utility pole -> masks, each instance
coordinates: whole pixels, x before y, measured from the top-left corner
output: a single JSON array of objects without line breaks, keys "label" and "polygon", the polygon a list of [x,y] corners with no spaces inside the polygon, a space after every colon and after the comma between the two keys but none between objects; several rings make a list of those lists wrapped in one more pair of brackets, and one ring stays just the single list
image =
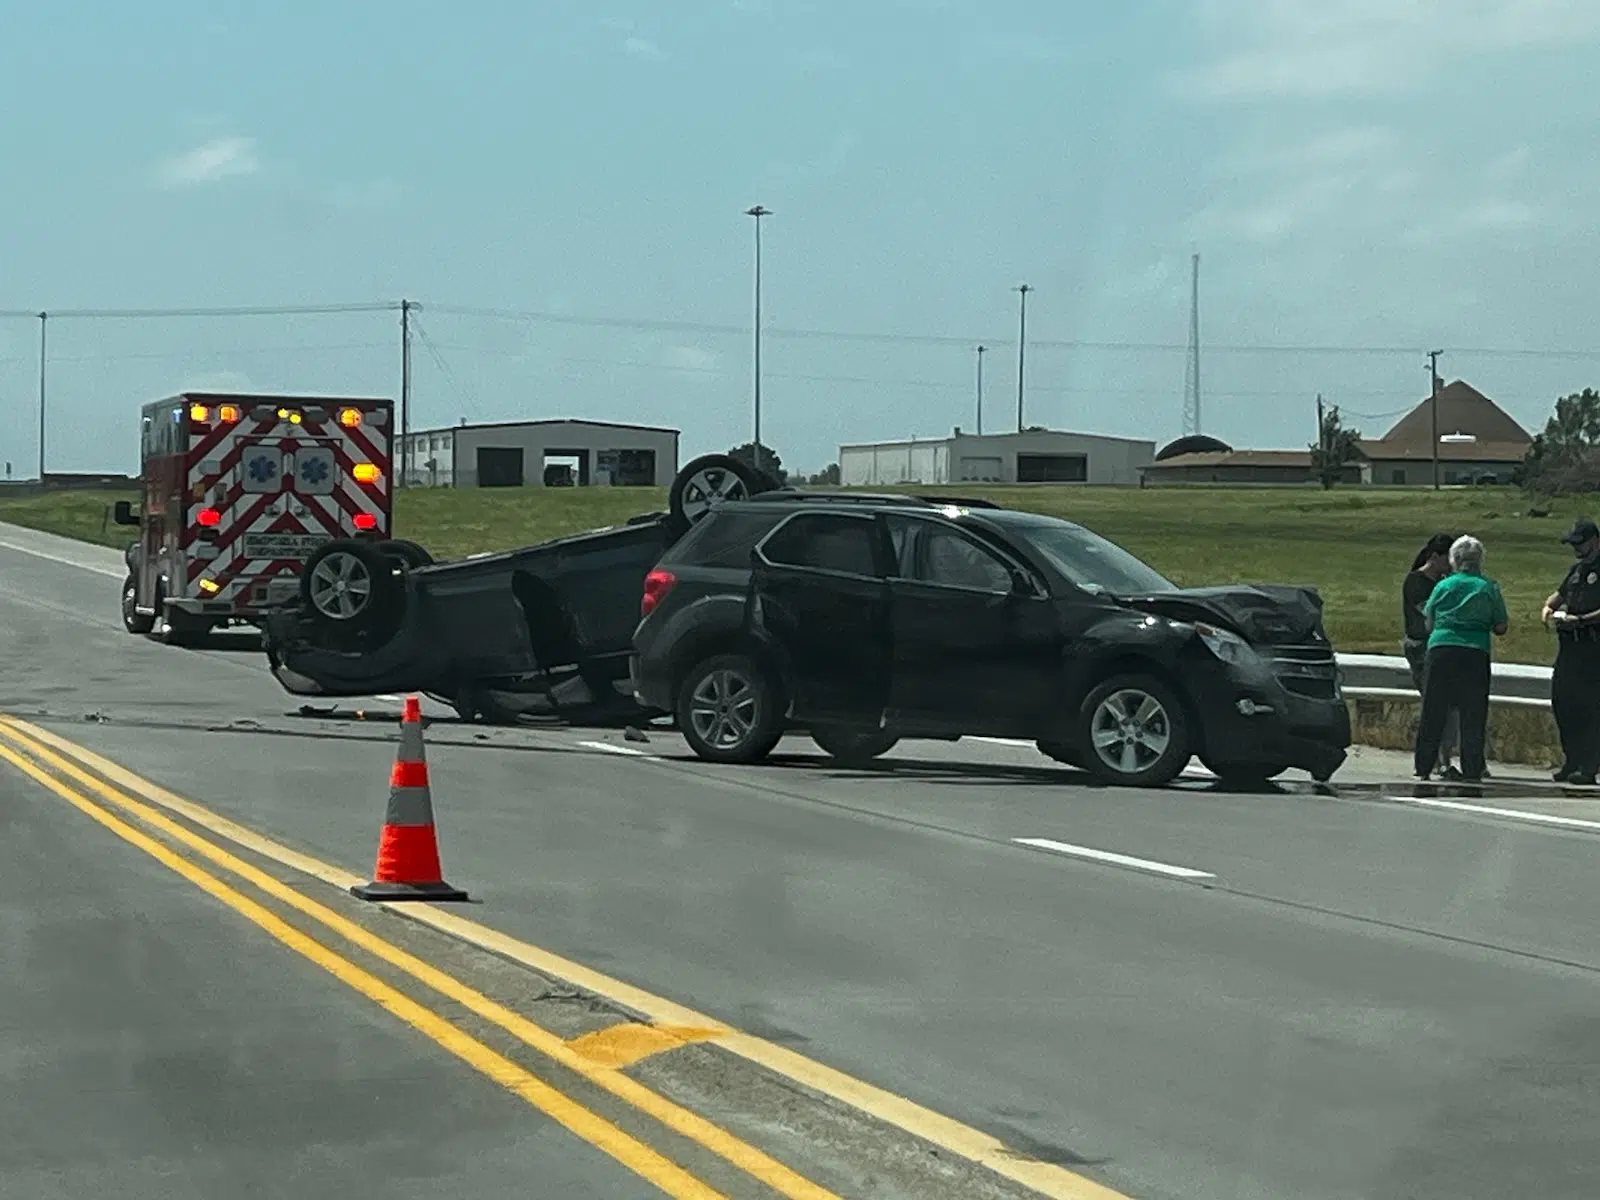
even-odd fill
[{"label": "utility pole", "polygon": [[45,481],[46,445],[47,330],[48,313],[41,311],[37,314],[39,322],[38,379],[38,398],[39,418],[38,441],[38,470],[41,487]]},{"label": "utility pole", "polygon": [[1025,283],[1015,289],[1019,294],[1019,325],[1017,391],[1017,432],[1022,433],[1024,426],[1024,378],[1026,327],[1026,296],[1033,289]]},{"label": "utility pole", "polygon": [[1199,305],[1199,254],[1192,254],[1191,296],[1191,311],[1186,370],[1183,421],[1183,426],[1185,434],[1200,434],[1201,428],[1200,341]]},{"label": "utility pole", "polygon": [[1441,349],[1428,352],[1431,388],[1431,398],[1430,405],[1432,432],[1432,461],[1433,487],[1437,492],[1440,488],[1438,402],[1441,381],[1437,369],[1437,362],[1442,353]]},{"label": "utility pole", "polygon": [[986,346],[979,344],[976,348],[976,359],[977,363],[976,376],[976,432],[980,437],[983,432],[983,357],[987,350]]},{"label": "utility pole", "polygon": [[762,285],[761,228],[763,217],[771,215],[771,211],[758,204],[745,211],[754,220],[754,309],[753,332],[753,416],[755,464],[759,470],[763,464],[759,454],[762,448],[761,435],[761,331]]},{"label": "utility pole", "polygon": [[1319,450],[1325,454],[1328,448],[1327,443],[1323,395],[1318,392],[1316,400],[1317,422],[1317,443]]},{"label": "utility pole", "polygon": [[408,487],[411,467],[410,418],[411,378],[411,311],[418,306],[403,298],[400,304],[401,353],[400,422],[401,447],[399,487]]}]

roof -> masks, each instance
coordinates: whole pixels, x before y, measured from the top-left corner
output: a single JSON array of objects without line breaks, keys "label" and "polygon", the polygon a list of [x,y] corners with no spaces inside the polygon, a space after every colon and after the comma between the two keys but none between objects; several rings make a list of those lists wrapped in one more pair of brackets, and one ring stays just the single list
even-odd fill
[{"label": "roof", "polygon": [[[1513,456],[1520,459],[1531,441],[1531,435],[1495,403],[1464,381],[1458,379],[1441,388],[1438,397],[1438,430],[1441,435],[1454,432],[1474,434],[1482,444],[1519,444],[1522,448]],[[1424,399],[1385,434],[1381,440],[1392,448],[1398,446],[1420,448],[1423,454],[1431,457],[1430,448],[1433,436],[1432,397]],[[1385,451],[1381,457],[1399,457],[1406,456]]]},{"label": "roof", "polygon": [[1143,469],[1149,471],[1190,468],[1258,467],[1299,468],[1311,470],[1311,455],[1309,450],[1247,450],[1226,452],[1206,451],[1178,455],[1150,464]]},{"label": "roof", "polygon": [[[1519,441],[1496,441],[1454,442],[1441,440],[1438,449],[1438,459],[1443,462],[1521,462],[1526,455],[1530,443]],[[1363,454],[1372,462],[1400,461],[1432,462],[1433,456],[1430,440],[1425,438],[1420,444],[1397,444],[1388,440],[1378,441],[1362,441],[1358,444]],[[1441,421],[1442,438],[1455,431]]]},{"label": "roof", "polygon": [[437,434],[461,430],[494,429],[504,429],[543,426],[578,425],[668,433],[678,436],[681,431],[675,428],[623,422],[604,421],[585,418],[552,418],[544,419],[470,423],[449,426],[413,429],[411,435]]},{"label": "roof", "polygon": [[1155,446],[1153,439],[1087,432],[1051,429],[1028,429],[1020,432],[1014,430],[981,434],[962,431],[946,435],[861,443],[847,443],[840,446],[840,451],[890,450],[902,451],[908,448],[921,448],[941,445],[948,446],[956,442],[1000,445],[1008,440],[1048,438],[1070,439]]}]

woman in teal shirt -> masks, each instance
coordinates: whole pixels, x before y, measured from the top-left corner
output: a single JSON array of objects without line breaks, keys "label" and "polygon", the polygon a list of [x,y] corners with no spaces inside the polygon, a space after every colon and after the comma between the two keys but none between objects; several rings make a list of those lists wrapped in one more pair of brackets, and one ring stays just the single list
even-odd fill
[{"label": "woman in teal shirt", "polygon": [[1422,712],[1416,740],[1414,766],[1418,779],[1427,779],[1434,770],[1448,714],[1454,710],[1459,715],[1462,775],[1470,783],[1486,777],[1485,745],[1491,674],[1490,669],[1492,638],[1506,634],[1509,616],[1498,584],[1482,575],[1484,548],[1479,539],[1463,535],[1450,546],[1449,559],[1453,572],[1436,585],[1423,608],[1429,631],[1424,671]]}]

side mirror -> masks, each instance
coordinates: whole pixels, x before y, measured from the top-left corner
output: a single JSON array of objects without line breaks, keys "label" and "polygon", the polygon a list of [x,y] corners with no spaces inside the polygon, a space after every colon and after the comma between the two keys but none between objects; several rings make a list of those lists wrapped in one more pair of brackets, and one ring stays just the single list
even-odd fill
[{"label": "side mirror", "polygon": [[126,526],[137,526],[141,523],[139,517],[133,514],[131,501],[125,500],[119,500],[114,503],[113,510],[113,519],[116,524]]},{"label": "side mirror", "polygon": [[1011,572],[1013,596],[1024,598],[1035,598],[1038,594],[1038,590],[1032,578],[1024,571],[1019,568],[1012,568]]}]

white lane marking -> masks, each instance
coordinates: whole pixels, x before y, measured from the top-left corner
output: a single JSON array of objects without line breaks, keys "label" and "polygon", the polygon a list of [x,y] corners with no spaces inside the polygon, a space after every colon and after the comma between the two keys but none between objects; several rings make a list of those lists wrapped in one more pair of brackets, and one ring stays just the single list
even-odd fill
[{"label": "white lane marking", "polygon": [[1548,814],[1443,800],[1394,796],[1386,796],[1385,799],[1393,802],[1428,808],[1463,812],[1496,817],[1535,824],[1600,832],[1600,821],[1594,821]]},{"label": "white lane marking", "polygon": [[653,761],[660,761],[659,757],[646,751],[638,750],[630,747],[597,741],[580,741],[576,744],[582,747],[609,753],[646,759]]},{"label": "white lane marking", "polygon": [[1108,851],[1070,844],[1047,838],[1013,838],[1014,843],[1075,857],[1152,872],[1173,878],[1191,880],[1217,878],[1212,873],[1191,868],[1158,862]]},{"label": "white lane marking", "polygon": [[0,548],[26,554],[60,564],[118,579],[125,577],[126,570],[95,566],[37,549],[5,541],[0,541]]}]

